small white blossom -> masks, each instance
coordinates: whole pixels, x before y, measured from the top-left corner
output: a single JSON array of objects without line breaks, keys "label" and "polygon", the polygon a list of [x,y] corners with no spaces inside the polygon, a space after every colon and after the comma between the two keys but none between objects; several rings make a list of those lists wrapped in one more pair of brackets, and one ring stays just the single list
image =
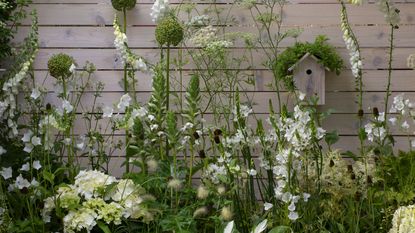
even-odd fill
[{"label": "small white blossom", "polygon": [[31,185],[31,183],[20,174],[16,179],[15,184],[16,187],[20,190],[24,188],[29,188]]},{"label": "small white blossom", "polygon": [[33,168],[37,170],[38,170],[42,167],[39,160],[35,160],[32,165]]},{"label": "small white blossom", "polygon": [[7,149],[6,151],[1,145],[0,147],[0,155],[2,155],[6,153],[7,153]]},{"label": "small white blossom", "polygon": [[0,172],[0,175],[3,176],[4,179],[6,180],[12,177],[12,168],[10,167],[6,168],[4,166]]},{"label": "small white blossom", "polygon": [[251,169],[247,171],[248,175],[252,176],[256,176],[257,175],[257,171],[255,169]]},{"label": "small white blossom", "polygon": [[273,204],[271,203],[265,202],[264,205],[264,210],[266,211],[270,210],[273,206]]},{"label": "small white blossom", "polygon": [[113,108],[106,106],[103,108],[103,118],[111,118],[113,115]]},{"label": "small white blossom", "polygon": [[120,99],[119,104],[118,102],[117,108],[121,111],[125,111],[126,108],[130,106],[130,103],[132,99],[131,98],[129,95],[130,94],[124,94]]},{"label": "small white blossom", "polygon": [[73,73],[75,72],[77,67],[76,68],[75,64],[71,64],[71,65],[69,69],[70,72]]},{"label": "small white blossom", "polygon": [[41,93],[38,88],[34,88],[32,91],[31,95],[30,96],[31,98],[35,100],[39,98],[41,94]]},{"label": "small white blossom", "polygon": [[19,169],[22,171],[29,171],[30,169],[30,165],[28,161],[27,163],[23,164],[21,168]]},{"label": "small white blossom", "polygon": [[296,221],[299,217],[298,213],[296,212],[290,212],[288,216],[289,219],[293,221]]},{"label": "small white blossom", "polygon": [[31,144],[32,142],[33,146],[36,146],[41,145],[41,141],[40,137],[34,136],[33,136],[31,140]]},{"label": "small white blossom", "polygon": [[69,101],[65,99],[65,100],[62,101],[62,109],[67,113],[71,113],[73,109],[73,107]]}]

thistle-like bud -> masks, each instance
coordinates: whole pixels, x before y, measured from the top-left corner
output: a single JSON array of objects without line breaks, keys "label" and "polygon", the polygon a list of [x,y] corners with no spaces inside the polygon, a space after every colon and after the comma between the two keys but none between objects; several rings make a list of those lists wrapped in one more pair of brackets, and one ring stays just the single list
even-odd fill
[{"label": "thistle-like bud", "polygon": [[55,78],[64,78],[69,77],[71,74],[72,76],[71,67],[75,62],[74,58],[68,55],[63,53],[53,55],[49,60],[48,63],[48,67],[50,75]]},{"label": "thistle-like bud", "polygon": [[136,0],[111,0],[111,1],[113,8],[119,11],[123,11],[124,9],[129,10],[130,10],[135,7],[136,3]]},{"label": "thistle-like bud", "polygon": [[358,111],[358,115],[359,117],[363,117],[364,113],[363,109],[359,109]]},{"label": "thistle-like bud", "polygon": [[157,26],[155,32],[157,42],[162,46],[165,45],[169,46],[171,45],[176,46],[183,40],[184,36],[184,30],[181,24],[174,17],[170,16],[168,16],[161,20],[159,24]]},{"label": "thistle-like bud", "polygon": [[377,107],[374,107],[373,110],[373,115],[376,117],[380,116],[379,115],[379,111]]}]

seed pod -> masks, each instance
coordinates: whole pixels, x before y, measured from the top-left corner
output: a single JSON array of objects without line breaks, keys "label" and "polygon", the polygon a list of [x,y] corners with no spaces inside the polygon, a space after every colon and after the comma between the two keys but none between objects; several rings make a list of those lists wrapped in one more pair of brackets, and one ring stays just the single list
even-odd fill
[{"label": "seed pod", "polygon": [[220,137],[218,136],[214,136],[214,140],[216,144],[219,144],[220,142]]},{"label": "seed pod", "polygon": [[200,158],[205,159],[206,157],[205,151],[204,150],[200,150],[199,153]]},{"label": "seed pod", "polygon": [[373,110],[373,115],[376,117],[380,116],[379,115],[379,111],[377,107],[374,107]]},{"label": "seed pod", "polygon": [[158,24],[155,31],[156,37],[157,42],[162,46],[165,45],[169,46],[171,45],[176,46],[183,40],[184,36],[184,30],[181,24],[173,17],[166,17]]},{"label": "seed pod", "polygon": [[222,134],[222,130],[220,129],[215,129],[214,131],[214,135],[217,136],[221,136]]},{"label": "seed pod", "polygon": [[63,53],[59,53],[52,56],[48,61],[48,66],[49,72],[51,76],[57,79],[60,78],[66,78],[70,76],[72,74],[70,70],[71,67],[75,62],[74,58],[68,55]]},{"label": "seed pod", "polygon": [[330,162],[329,166],[332,167],[335,165],[334,161],[332,160],[330,160]]},{"label": "seed pod", "polygon": [[195,131],[193,134],[194,139],[196,140],[200,138],[199,134],[197,134],[199,133]]},{"label": "seed pod", "polygon": [[359,109],[358,111],[358,115],[359,117],[363,117],[364,113],[363,109]]},{"label": "seed pod", "polygon": [[111,1],[113,8],[119,11],[123,11],[124,9],[129,10],[131,10],[136,4],[136,0],[111,0]]}]

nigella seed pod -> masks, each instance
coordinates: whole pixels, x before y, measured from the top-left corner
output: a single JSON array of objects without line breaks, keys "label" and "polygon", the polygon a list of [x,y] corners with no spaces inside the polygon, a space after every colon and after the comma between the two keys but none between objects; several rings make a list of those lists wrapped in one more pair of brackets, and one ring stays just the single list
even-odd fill
[{"label": "nigella seed pod", "polygon": [[380,116],[379,115],[379,111],[377,107],[374,107],[373,110],[373,115],[376,117]]},{"label": "nigella seed pod", "polygon": [[197,134],[199,133],[195,131],[193,134],[194,139],[196,140],[200,138],[199,134]]},{"label": "nigella seed pod", "polygon": [[216,144],[219,144],[220,142],[220,137],[218,136],[214,136],[214,140]]},{"label": "nigella seed pod", "polygon": [[332,167],[335,165],[334,161],[332,160],[330,160],[330,162],[329,166]]},{"label": "nigella seed pod", "polygon": [[359,109],[358,111],[358,115],[359,117],[363,117],[364,113],[363,109]]},{"label": "nigella seed pod", "polygon": [[361,199],[362,194],[360,192],[356,192],[355,195],[355,200],[358,201]]},{"label": "nigella seed pod", "polygon": [[220,129],[215,129],[214,134],[216,136],[221,136],[222,134],[222,130]]},{"label": "nigella seed pod", "polygon": [[200,158],[205,159],[206,157],[205,151],[204,150],[200,150],[199,153]]}]

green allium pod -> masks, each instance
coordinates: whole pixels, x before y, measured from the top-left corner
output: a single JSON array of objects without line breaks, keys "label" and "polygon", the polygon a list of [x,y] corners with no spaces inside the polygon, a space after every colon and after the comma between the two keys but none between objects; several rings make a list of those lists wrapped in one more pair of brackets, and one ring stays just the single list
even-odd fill
[{"label": "green allium pod", "polygon": [[48,67],[50,75],[56,78],[58,78],[62,77],[63,78],[68,77],[73,73],[70,71],[71,65],[76,63],[75,62],[74,58],[68,55],[63,53],[53,55],[49,60],[48,63]]},{"label": "green allium pod", "polygon": [[119,11],[123,11],[124,9],[129,10],[130,10],[135,7],[137,1],[135,0],[111,0],[111,1],[113,8]]},{"label": "green allium pod", "polygon": [[165,18],[160,21],[156,28],[155,33],[157,42],[161,45],[165,45],[170,46],[170,45],[177,46],[183,39],[184,35],[184,31],[182,26],[175,18],[170,16]]}]

